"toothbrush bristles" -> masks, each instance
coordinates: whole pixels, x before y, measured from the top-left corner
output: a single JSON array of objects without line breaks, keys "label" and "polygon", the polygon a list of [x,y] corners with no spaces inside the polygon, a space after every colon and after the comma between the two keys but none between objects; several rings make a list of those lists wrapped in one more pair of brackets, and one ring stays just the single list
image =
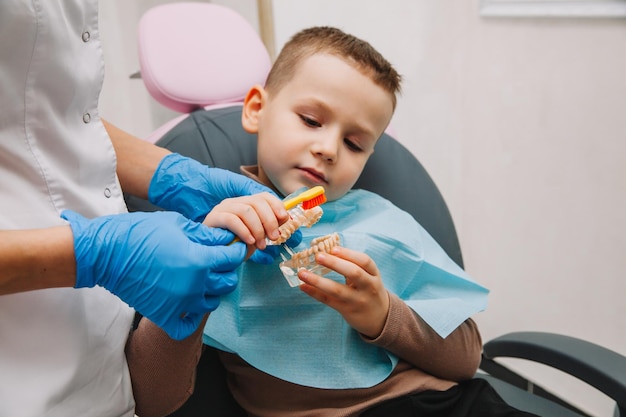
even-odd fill
[{"label": "toothbrush bristles", "polygon": [[326,202],[326,197],[324,193],[321,194],[309,200],[303,201],[302,204],[302,209],[307,210],[320,205]]}]

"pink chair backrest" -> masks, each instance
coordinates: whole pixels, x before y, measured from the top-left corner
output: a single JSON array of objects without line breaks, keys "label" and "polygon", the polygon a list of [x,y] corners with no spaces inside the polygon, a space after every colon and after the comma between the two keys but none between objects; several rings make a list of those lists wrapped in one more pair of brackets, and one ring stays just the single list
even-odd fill
[{"label": "pink chair backrest", "polygon": [[[256,84],[264,84],[271,65],[269,54],[255,29],[240,15],[227,7],[205,3],[181,2],[160,5],[150,9],[141,18],[138,27],[138,47],[141,77],[151,96],[163,105],[177,112],[188,113],[201,108],[225,106],[242,102],[250,87]],[[175,122],[179,122],[185,114],[159,129],[147,140],[154,141]]]}]

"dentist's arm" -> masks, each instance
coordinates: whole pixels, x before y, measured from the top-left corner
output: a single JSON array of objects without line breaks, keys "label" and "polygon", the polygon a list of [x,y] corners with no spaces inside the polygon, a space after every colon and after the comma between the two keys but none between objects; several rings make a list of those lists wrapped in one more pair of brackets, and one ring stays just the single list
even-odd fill
[{"label": "dentist's arm", "polygon": [[[76,267],[72,229],[68,225],[50,228],[21,230],[0,230],[0,295],[57,287],[74,287],[76,282]],[[150,180],[161,159],[170,152],[134,137],[105,122],[105,126],[113,141],[118,157],[118,170],[122,186],[130,193],[146,198]]]},{"label": "dentist's arm", "polygon": [[172,152],[140,139],[120,129],[104,120],[102,121],[114,146],[117,158],[117,173],[123,190],[127,193],[145,199],[148,197],[148,190],[152,179],[157,168],[164,157]]},{"label": "dentist's arm", "polygon": [[40,289],[60,287],[73,287],[75,283],[76,268],[74,256],[73,235],[69,226],[61,226],[44,229],[20,230],[0,230],[0,295],[9,294]]},{"label": "dentist's arm", "polygon": [[[282,203],[270,189],[242,175],[218,168],[210,167],[190,158],[168,151],[130,135],[107,122],[102,121],[113,143],[118,159],[117,173],[124,192],[143,198],[166,210],[179,212],[189,219],[198,222],[205,221],[207,214],[226,199],[253,195],[263,193],[270,193],[266,199],[269,209],[255,212],[268,235],[278,234],[278,226],[288,219],[288,215]],[[233,228],[231,224],[220,225],[236,232],[241,239],[248,244],[252,244],[261,249],[265,247],[265,234],[253,233],[244,228]]]}]

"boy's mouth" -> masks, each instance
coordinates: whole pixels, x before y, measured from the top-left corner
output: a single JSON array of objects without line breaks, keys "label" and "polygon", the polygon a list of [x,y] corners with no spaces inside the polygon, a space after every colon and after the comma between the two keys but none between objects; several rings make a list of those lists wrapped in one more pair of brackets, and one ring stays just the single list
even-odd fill
[{"label": "boy's mouth", "polygon": [[321,184],[325,184],[328,182],[326,178],[323,173],[316,170],[312,168],[308,168],[300,167],[299,170],[304,174],[306,178],[315,183]]}]

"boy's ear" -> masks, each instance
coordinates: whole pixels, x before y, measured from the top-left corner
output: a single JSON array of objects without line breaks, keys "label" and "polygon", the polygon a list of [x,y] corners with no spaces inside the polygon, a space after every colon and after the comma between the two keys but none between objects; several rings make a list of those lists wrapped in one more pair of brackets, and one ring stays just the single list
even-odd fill
[{"label": "boy's ear", "polygon": [[250,89],[245,98],[244,101],[242,113],[242,126],[247,132],[253,134],[258,132],[259,116],[261,109],[262,109],[266,93],[263,87],[259,85],[255,85]]}]

